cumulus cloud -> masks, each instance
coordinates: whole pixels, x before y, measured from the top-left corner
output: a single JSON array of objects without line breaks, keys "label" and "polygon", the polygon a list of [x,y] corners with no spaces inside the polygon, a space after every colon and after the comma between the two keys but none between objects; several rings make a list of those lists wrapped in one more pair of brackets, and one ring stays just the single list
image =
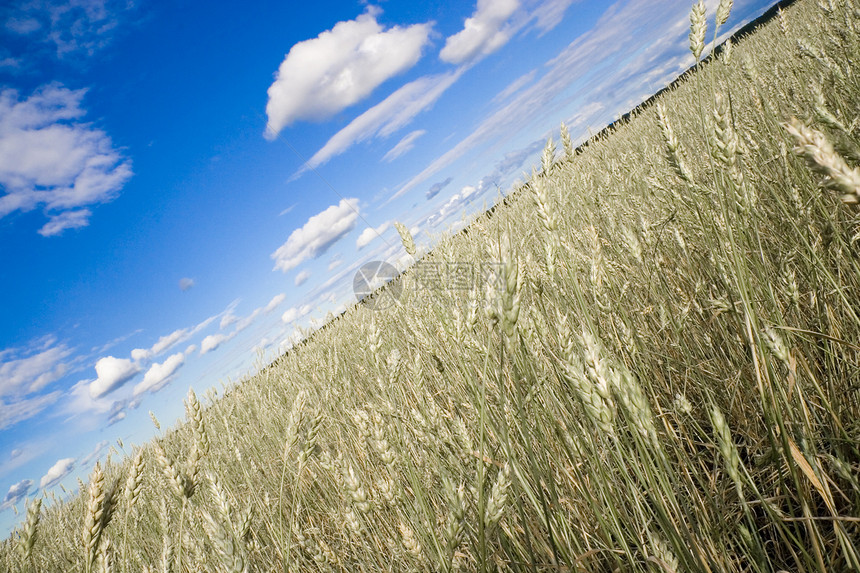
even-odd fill
[{"label": "cumulus cloud", "polygon": [[[152,364],[144,376],[143,380],[134,387],[133,394],[136,397],[146,392],[156,392],[165,386],[178,369],[183,365],[186,356],[184,352],[179,352],[168,357],[164,362]],[[204,345],[208,338],[204,340]]]},{"label": "cumulus cloud", "polygon": [[16,505],[20,500],[24,499],[32,487],[34,483],[31,479],[25,479],[11,486],[3,500],[2,504],[0,504],[0,510]]},{"label": "cumulus cloud", "polygon": [[40,480],[40,488],[44,489],[52,487],[57,484],[73,470],[76,459],[74,458],[65,458],[57,461]]},{"label": "cumulus cloud", "polygon": [[294,268],[306,260],[318,257],[323,254],[335,243],[342,238],[354,228],[359,215],[358,207],[359,199],[341,199],[338,205],[332,205],[320,213],[309,218],[303,227],[293,231],[286,242],[270,256],[275,262],[274,270],[279,270],[286,272]]},{"label": "cumulus cloud", "polygon": [[300,119],[325,119],[367,97],[374,89],[388,79],[414,66],[420,58],[422,50],[428,41],[431,24],[418,24],[406,27],[395,26],[387,30],[375,20],[379,9],[370,8],[355,20],[339,22],[331,30],[323,32],[316,38],[297,43],[292,47],[279,68],[274,82],[268,90],[269,99],[266,108],[268,118],[267,137],[273,138],[285,127]]},{"label": "cumulus cloud", "polygon": [[440,191],[446,187],[453,181],[453,177],[449,177],[444,180],[436,183],[431,186],[428,190],[426,194],[426,199],[429,200],[438,195]]},{"label": "cumulus cloud", "polygon": [[311,307],[308,305],[304,305],[300,307],[292,307],[283,314],[281,318],[284,323],[288,324],[294,322],[300,318],[304,317],[311,311]]},{"label": "cumulus cloud", "polygon": [[463,30],[454,35],[447,38],[446,43],[439,56],[444,61],[455,64],[463,63],[494,52],[503,46],[510,39],[510,32],[504,29],[505,24],[519,6],[518,0],[478,0],[476,12],[470,17],[466,19]]},{"label": "cumulus cloud", "polygon": [[383,158],[383,161],[390,162],[410,151],[415,145],[415,141],[426,133],[426,130],[415,130],[403,137],[392,149],[387,152]]},{"label": "cumulus cloud", "polygon": [[179,287],[183,292],[188,290],[195,286],[195,281],[191,278],[185,277],[180,279],[179,283]]},{"label": "cumulus cloud", "polygon": [[305,269],[298,273],[295,278],[294,284],[298,287],[305,283],[309,279],[311,275],[310,271]]},{"label": "cumulus cloud", "polygon": [[218,348],[222,344],[230,339],[231,335],[217,334],[213,334],[205,337],[202,341],[200,347],[200,354],[203,355]]},{"label": "cumulus cloud", "polygon": [[452,72],[429,76],[425,76],[404,85],[380,103],[360,115],[328,140],[326,144],[309,159],[308,165],[302,168],[294,177],[299,176],[310,168],[315,168],[324,164],[334,157],[344,152],[356,143],[377,137],[387,137],[411,122],[418,114],[432,106],[450,86],[454,84],[466,69],[460,68]]},{"label": "cumulus cloud", "polygon": [[359,250],[366,246],[375,239],[380,236],[390,227],[390,222],[384,222],[376,228],[368,228],[364,229],[357,239],[356,246]]},{"label": "cumulus cloud", "polygon": [[16,211],[27,212],[41,206],[49,221],[38,231],[45,236],[56,236],[65,230],[87,226],[92,212],[84,207],[105,203],[113,199],[131,176],[131,162],[114,149],[111,140],[106,133],[78,121],[85,113],[80,104],[86,90],[70,90],[57,84],[52,84],[39,89],[27,99],[20,99],[18,92],[11,89],[0,90],[0,185],[6,193],[0,197],[0,219]]},{"label": "cumulus cloud", "polygon": [[102,397],[123,385],[136,375],[140,371],[140,367],[131,360],[116,358],[112,356],[108,356],[100,359],[96,362],[95,368],[97,375],[97,379],[91,382],[89,386],[89,391],[90,395],[94,400]]}]

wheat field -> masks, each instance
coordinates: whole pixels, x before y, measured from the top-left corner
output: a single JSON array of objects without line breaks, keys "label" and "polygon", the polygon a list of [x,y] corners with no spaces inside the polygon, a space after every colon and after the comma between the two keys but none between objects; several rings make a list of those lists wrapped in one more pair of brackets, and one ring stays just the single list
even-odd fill
[{"label": "wheat field", "polygon": [[[550,140],[530,179],[500,206],[422,256],[405,227],[399,227],[408,253],[420,259],[399,278],[403,294],[391,307],[358,305],[255,375],[221,395],[187,396],[187,422],[97,469],[69,502],[34,500],[19,529],[0,544],[0,570],[33,572],[554,571],[859,571],[860,563],[860,172],[860,5],[854,0],[800,0],[754,31],[714,53],[714,38],[731,10],[731,0],[721,0],[715,19],[707,18],[701,1],[691,11],[690,50],[702,64],[670,89],[577,150],[563,126],[558,144]],[[430,269],[450,279],[437,289],[426,278]],[[463,270],[465,288],[450,287]]]}]

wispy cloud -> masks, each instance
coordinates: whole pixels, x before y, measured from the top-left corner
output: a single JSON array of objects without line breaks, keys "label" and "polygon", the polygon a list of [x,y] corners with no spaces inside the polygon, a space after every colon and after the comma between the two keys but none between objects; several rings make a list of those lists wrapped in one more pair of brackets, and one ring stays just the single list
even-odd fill
[{"label": "wispy cloud", "polygon": [[504,28],[505,24],[519,6],[519,0],[478,0],[476,11],[472,16],[466,19],[463,30],[446,39],[446,43],[439,55],[441,60],[455,64],[460,64],[494,52],[503,46],[509,40],[511,31]]},{"label": "wispy cloud", "polygon": [[38,231],[45,236],[55,236],[66,230],[87,226],[91,212],[86,207],[113,200],[132,175],[131,162],[114,149],[111,140],[106,133],[78,121],[85,113],[80,105],[86,90],[70,90],[57,84],[49,84],[22,101],[17,91],[9,89],[0,91],[0,183],[6,194],[0,197],[0,218],[17,211],[26,212],[41,206],[50,220]]},{"label": "wispy cloud", "polygon": [[307,166],[302,168],[294,177],[299,176],[310,168],[316,168],[324,164],[334,157],[344,152],[356,143],[378,137],[387,137],[411,122],[417,115],[434,104],[438,99],[464,73],[465,67],[451,72],[437,75],[425,76],[404,85],[380,103],[360,115],[328,140],[326,144],[310,158]]},{"label": "wispy cloud", "polygon": [[286,272],[294,268],[306,260],[318,257],[323,254],[334,244],[342,238],[354,228],[359,215],[358,199],[341,199],[338,205],[332,205],[320,213],[309,218],[305,225],[293,231],[286,242],[270,256],[275,262],[274,270],[279,270]]},{"label": "wispy cloud", "polygon": [[531,19],[534,20],[534,25],[541,33],[545,33],[555,28],[562,20],[569,6],[579,0],[538,0],[534,6],[528,6],[528,12]]},{"label": "wispy cloud", "polygon": [[427,130],[415,130],[404,136],[392,149],[387,152],[383,158],[383,161],[390,162],[403,155],[414,148],[416,140],[425,134]]},{"label": "wispy cloud", "polygon": [[109,446],[109,442],[106,440],[102,440],[94,446],[92,450],[81,460],[80,465],[84,467],[88,466],[98,458],[105,449]]},{"label": "wispy cloud", "polygon": [[27,349],[12,348],[0,351],[0,430],[8,428],[22,421],[32,418],[57,401],[61,395],[61,391],[44,392],[46,388],[63,377],[69,371],[69,360],[73,351],[64,344],[59,344],[54,337],[48,336],[34,343]]},{"label": "wispy cloud", "polygon": [[37,415],[51,405],[58,401],[62,394],[59,390],[50,393],[13,400],[0,399],[0,431],[10,427],[18,423],[31,418]]},{"label": "wispy cloud", "polygon": [[32,42],[53,44],[58,56],[92,55],[109,43],[123,19],[135,6],[134,2],[126,0],[76,0],[72,1],[52,0],[21,2],[6,21],[5,26],[7,31],[17,35],[26,37]]},{"label": "wispy cloud", "polygon": [[178,329],[166,335],[161,336],[149,349],[137,348],[131,351],[131,358],[137,362],[143,362],[151,360],[171,348],[190,339],[192,337],[206,328],[219,317],[222,317],[221,324],[222,329],[225,325],[225,322],[231,322],[232,310],[233,305],[218,315],[211,316],[196,325],[192,327]]},{"label": "wispy cloud", "polygon": [[[576,39],[542,67],[543,75],[517,94],[511,101],[499,107],[483,120],[474,131],[432,162],[393,194],[389,201],[401,196],[478,146],[491,141],[498,146],[528,126],[535,125],[552,111],[575,103],[580,106],[591,106],[599,100],[603,105],[586,122],[599,121],[608,113],[619,111],[622,104],[644,90],[652,92],[671,78],[674,71],[666,71],[662,77],[650,73],[669,57],[682,57],[686,49],[684,38],[688,24],[689,3],[679,0],[655,2],[650,0],[620,0],[610,6],[594,27]],[[648,79],[651,85],[643,86],[642,81]]]},{"label": "wispy cloud", "polygon": [[268,90],[269,99],[266,110],[268,116],[267,137],[273,138],[285,127],[299,119],[324,119],[363,99],[386,80],[414,66],[420,58],[423,47],[428,43],[431,24],[418,24],[406,27],[395,26],[387,30],[375,20],[380,9],[371,7],[356,19],[337,23],[331,30],[322,33],[316,38],[298,43],[292,47],[279,68],[275,81]]},{"label": "wispy cloud", "polygon": [[[21,396],[39,391],[65,374],[68,368],[67,361],[73,351],[64,344],[58,343],[54,337],[46,337],[34,344],[32,348],[23,350],[17,349],[8,349],[0,354],[0,397],[7,396]],[[14,359],[1,360],[5,357],[20,356]]]}]

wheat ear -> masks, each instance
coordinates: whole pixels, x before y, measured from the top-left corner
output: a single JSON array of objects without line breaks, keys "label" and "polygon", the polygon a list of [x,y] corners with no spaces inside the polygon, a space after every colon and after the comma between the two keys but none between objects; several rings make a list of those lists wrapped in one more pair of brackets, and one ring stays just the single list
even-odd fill
[{"label": "wheat ear", "polygon": [[793,118],[783,126],[793,137],[795,141],[794,153],[805,158],[811,170],[823,177],[822,185],[842,193],[842,202],[854,204],[860,202],[860,169],[849,167],[843,158],[835,150],[833,146],[824,134],[808,126],[797,118]]}]

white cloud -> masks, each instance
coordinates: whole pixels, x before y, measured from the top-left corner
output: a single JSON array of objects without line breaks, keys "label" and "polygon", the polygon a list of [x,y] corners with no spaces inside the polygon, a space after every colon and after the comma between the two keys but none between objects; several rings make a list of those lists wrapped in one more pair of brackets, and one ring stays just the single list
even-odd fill
[{"label": "white cloud", "polygon": [[93,449],[90,453],[81,460],[81,466],[87,466],[96,459],[97,459],[103,450],[108,447],[109,443],[107,440],[101,440]]},{"label": "white cloud", "polygon": [[233,337],[229,335],[217,334],[213,334],[205,337],[201,343],[200,348],[200,354],[203,355],[218,348],[222,344]]},{"label": "white cloud", "polygon": [[440,210],[432,215],[427,219],[427,223],[432,226],[438,226],[440,223],[472,201],[477,195],[478,189],[473,186],[464,186],[459,193],[455,193],[440,209]]},{"label": "white cloud", "polygon": [[41,206],[50,220],[38,231],[45,236],[56,235],[67,229],[87,226],[91,212],[83,207],[104,203],[113,199],[131,176],[131,163],[117,152],[107,134],[87,124],[77,122],[86,112],[79,106],[86,90],[73,91],[51,83],[24,100],[20,100],[18,92],[8,89],[0,90],[0,184],[7,194],[0,196],[0,219],[16,211],[27,212]]},{"label": "white cloud", "polygon": [[179,283],[179,287],[182,291],[186,291],[195,286],[195,281],[191,278],[185,277],[180,279]]},{"label": "white cloud", "polygon": [[312,310],[310,305],[303,305],[300,307],[292,307],[285,312],[281,317],[283,322],[288,324],[293,322],[305,316]]},{"label": "white cloud", "polygon": [[455,64],[460,64],[491,53],[499,49],[509,40],[510,31],[503,29],[506,22],[519,6],[518,0],[478,0],[476,12],[470,17],[466,19],[463,30],[454,35],[447,38],[446,43],[439,56],[444,61]]},{"label": "white cloud", "polygon": [[82,210],[68,211],[50,217],[49,221],[38,230],[38,233],[45,237],[50,237],[62,234],[65,230],[82,228],[89,225],[89,219],[93,213],[88,209],[80,209]]},{"label": "white cloud", "polygon": [[[156,392],[165,386],[178,369],[183,365],[186,356],[184,352],[180,352],[170,356],[162,363],[158,363],[152,364],[144,376],[143,380],[134,387],[133,394],[136,397],[146,392]],[[204,345],[208,338],[204,339]]]},{"label": "white cloud", "polygon": [[2,510],[17,504],[21,500],[28,494],[34,483],[31,479],[25,479],[12,485],[4,498],[2,503],[0,503],[0,510]]},{"label": "white cloud", "polygon": [[333,270],[344,263],[343,259],[341,259],[339,254],[338,256],[332,258],[329,263],[327,268],[328,268],[329,272]]},{"label": "white cloud", "polygon": [[648,0],[630,0],[624,3],[618,2],[609,7],[594,27],[577,38],[541,68],[542,76],[520,92],[508,103],[496,109],[471,133],[431,163],[389,198],[389,202],[407,192],[479,145],[491,140],[496,146],[540,120],[548,126],[557,126],[559,117],[547,117],[547,110],[557,110],[567,107],[587,108],[595,111],[583,120],[583,125],[598,126],[607,122],[617,113],[627,111],[622,104],[646,88],[650,93],[666,85],[677,73],[667,68],[662,74],[656,73],[667,59],[689,55],[686,39],[689,26],[689,3],[678,0],[668,0],[659,3]]},{"label": "white cloud", "polygon": [[338,205],[332,205],[322,212],[309,218],[304,226],[293,231],[286,242],[270,256],[276,263],[274,269],[286,272],[294,268],[306,260],[317,257],[323,254],[334,244],[354,228],[358,217],[358,199],[342,199]]},{"label": "white cloud", "polygon": [[[178,329],[166,335],[161,336],[150,349],[136,349],[132,350],[131,355],[132,359],[138,362],[151,360],[176,345],[186,341],[196,334],[210,325],[219,316],[217,315],[208,318],[193,327]],[[231,305],[222,315],[221,328],[228,324],[235,322],[236,317],[232,315],[232,310],[235,305]]]},{"label": "white cloud", "polygon": [[268,304],[263,308],[263,312],[267,314],[272,312],[276,308],[286,299],[286,293],[280,293],[272,298]]},{"label": "white cloud", "polygon": [[535,20],[535,26],[539,29],[541,33],[545,33],[553,29],[561,22],[568,7],[577,0],[543,0],[538,5],[530,8],[529,11],[531,18]]},{"label": "white cloud", "polygon": [[[56,340],[52,337],[47,337],[39,342],[36,346],[24,352],[25,356],[11,360],[0,362],[0,397],[7,396],[21,396],[38,391],[60,378],[67,372],[68,366],[65,361],[73,352],[63,344],[56,344]],[[0,359],[5,355],[16,355],[20,352],[16,350],[10,349],[0,354]]]},{"label": "white cloud", "polygon": [[281,319],[284,323],[288,324],[293,322],[299,318],[298,314],[298,310],[296,307],[292,307],[285,311],[282,316]]},{"label": "white cloud", "polygon": [[0,431],[8,428],[20,422],[34,417],[47,407],[57,401],[61,395],[61,391],[55,391],[50,393],[21,399],[8,401],[0,398]]},{"label": "white cloud", "polygon": [[89,415],[93,413],[107,413],[111,411],[115,401],[107,397],[94,398],[90,390],[91,380],[80,380],[69,390],[63,407],[65,411],[72,415],[83,414]]},{"label": "white cloud", "polygon": [[365,228],[356,240],[356,247],[360,250],[366,246],[375,239],[380,236],[390,227],[390,222],[386,221],[376,228]]},{"label": "white cloud", "polygon": [[128,359],[122,359],[111,356],[100,358],[96,363],[95,368],[97,375],[97,379],[91,382],[89,386],[89,390],[90,396],[94,399],[100,398],[126,383],[140,371],[140,367],[132,361]]},{"label": "white cloud", "polygon": [[146,349],[136,348],[131,351],[131,356],[132,360],[137,361],[135,362],[143,361],[148,359],[150,355],[150,351]]},{"label": "white cloud", "polygon": [[294,284],[298,287],[305,283],[309,279],[311,275],[310,271],[306,269],[298,273],[295,278]]},{"label": "white cloud", "polygon": [[55,45],[57,56],[77,56],[81,54],[91,55],[108,44],[126,12],[133,10],[136,3],[124,0],[75,0],[71,1],[47,0],[48,1],[25,2],[18,3],[17,10],[4,26],[13,33],[28,37],[28,41],[39,41]]},{"label": "white cloud", "polygon": [[74,467],[76,461],[75,458],[65,458],[57,461],[40,480],[40,488],[44,489],[52,487],[58,483],[70,473]]},{"label": "white cloud", "polygon": [[220,321],[219,328],[223,329],[230,325],[234,323],[238,320],[238,316],[237,316],[231,311],[225,314]]},{"label": "white cloud", "polygon": [[310,168],[315,168],[326,163],[332,158],[344,152],[356,143],[375,137],[387,137],[411,122],[414,117],[434,104],[449,87],[459,79],[466,68],[460,68],[452,72],[430,76],[425,76],[404,85],[380,103],[360,115],[328,140],[326,144],[309,159],[308,166],[302,168],[294,177],[302,174]]},{"label": "white cloud", "polygon": [[426,133],[426,130],[415,130],[404,136],[392,149],[387,152],[383,158],[383,161],[390,162],[403,155],[415,147],[415,141]]},{"label": "white cloud", "polygon": [[436,183],[431,186],[426,193],[426,199],[429,200],[436,196],[443,189],[453,181],[453,177],[449,177],[444,180]]},{"label": "white cloud", "polygon": [[398,26],[386,30],[375,20],[379,9],[369,8],[367,12],[354,20],[338,22],[331,30],[323,32],[316,38],[297,43],[292,47],[279,68],[275,81],[268,90],[269,98],[266,109],[268,118],[267,137],[274,137],[285,127],[299,119],[324,119],[367,97],[374,89],[388,79],[414,66],[420,58],[422,50],[428,41],[431,24],[418,24],[403,28]]},{"label": "white cloud", "polygon": [[233,333],[229,336],[231,337],[239,332],[244,330],[250,326],[253,322],[263,311],[263,306],[256,309],[248,316],[238,320],[235,327]]}]

